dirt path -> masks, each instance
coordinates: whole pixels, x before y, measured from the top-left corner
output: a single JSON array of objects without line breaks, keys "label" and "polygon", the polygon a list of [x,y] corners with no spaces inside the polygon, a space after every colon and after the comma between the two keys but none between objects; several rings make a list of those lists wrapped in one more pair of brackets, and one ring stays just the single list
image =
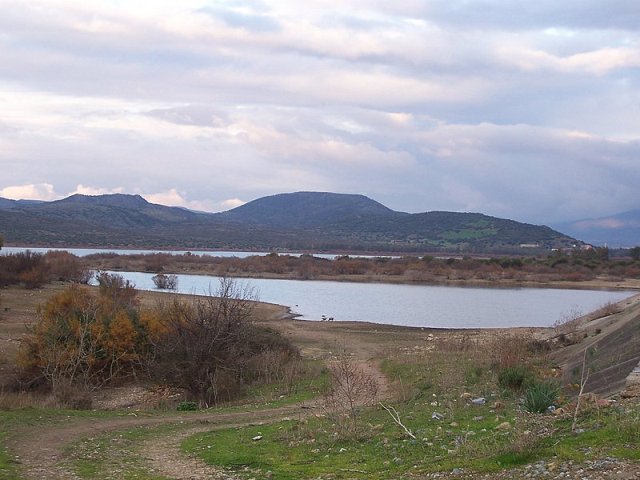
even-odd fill
[{"label": "dirt path", "polygon": [[[179,449],[180,443],[191,435],[200,432],[270,423],[290,418],[301,418],[315,413],[316,408],[306,405],[297,404],[280,408],[228,413],[212,413],[143,418],[138,416],[130,416],[112,419],[74,419],[64,425],[45,425],[30,427],[9,438],[7,445],[20,464],[22,477],[29,480],[61,480],[79,478],[63,463],[67,459],[66,446],[85,438],[95,437],[114,432],[140,427],[156,427],[175,424],[185,424],[172,435],[154,436],[140,445],[138,451],[147,461],[150,470],[157,474],[178,480],[219,479],[230,479],[234,477],[211,467],[196,458],[182,454]],[[366,362],[368,372],[376,373],[376,378],[385,378],[370,362]],[[386,381],[381,384],[381,391],[386,391]]]},{"label": "dirt path", "polygon": [[[26,480],[58,480],[78,478],[65,463],[69,455],[67,447],[77,441],[138,427],[155,427],[174,424],[181,424],[171,435],[152,436],[135,448],[145,461],[149,470],[155,474],[178,480],[228,479],[232,477],[205,464],[196,458],[180,453],[179,445],[187,437],[197,432],[274,422],[288,418],[298,418],[315,413],[315,409],[305,405],[297,404],[278,408],[224,413],[182,414],[148,417],[128,415],[124,417],[100,419],[92,418],[74,418],[63,424],[49,425],[45,424],[27,428],[15,433],[7,439],[7,447],[20,464],[20,473]],[[304,355],[323,359],[330,362],[338,355],[345,352],[354,358],[355,364],[378,384],[378,396],[386,396],[389,391],[387,379],[379,369],[379,359],[383,353],[378,333],[380,326],[371,326],[371,331],[361,325],[357,328],[344,324],[326,324],[285,320],[272,321],[272,326],[282,330],[300,347]]]},{"label": "dirt path", "polygon": [[148,462],[152,472],[175,480],[196,480],[200,479],[225,480],[232,480],[238,478],[228,473],[207,464],[198,458],[193,456],[183,454],[180,450],[180,443],[190,436],[202,432],[211,431],[211,427],[200,426],[190,428],[170,437],[156,438],[145,443],[143,447],[143,454]]},{"label": "dirt path", "polygon": [[[91,418],[75,419],[64,425],[41,425],[22,430],[10,438],[7,443],[9,449],[17,458],[21,466],[21,473],[25,479],[68,479],[79,478],[63,464],[66,458],[65,449],[68,445],[83,438],[96,437],[108,433],[140,427],[154,427],[175,424],[184,424],[185,428],[180,434],[187,435],[190,430],[197,431],[220,429],[275,421],[288,417],[301,414],[307,415],[308,409],[302,409],[301,404],[273,409],[227,413],[184,414],[161,417],[149,417],[129,416],[121,418],[103,419],[95,419]],[[148,452],[142,452],[150,458],[158,457],[160,448],[152,442]],[[174,443],[171,439],[162,436],[158,441]],[[162,453],[166,454],[173,449],[162,448]],[[205,476],[196,478],[209,478]]]}]

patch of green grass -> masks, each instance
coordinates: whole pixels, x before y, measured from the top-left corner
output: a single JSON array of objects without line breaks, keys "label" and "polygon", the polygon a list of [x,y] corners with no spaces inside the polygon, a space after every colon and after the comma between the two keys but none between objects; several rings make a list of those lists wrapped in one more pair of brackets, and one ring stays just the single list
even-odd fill
[{"label": "patch of green grass", "polygon": [[526,410],[532,413],[543,413],[552,405],[556,402],[560,390],[558,384],[553,381],[537,381],[529,385],[525,393],[524,403],[523,405]]},{"label": "patch of green grass", "polygon": [[[469,453],[474,452],[481,457],[486,455],[485,444],[504,449],[510,443],[507,435],[495,434],[496,421],[487,406],[470,409],[461,402],[450,411],[442,421],[432,420],[431,415],[434,408],[423,402],[409,402],[396,406],[405,425],[413,431],[417,439],[411,439],[400,430],[382,408],[374,408],[360,413],[358,433],[351,435],[336,435],[335,427],[330,419],[315,418],[309,420],[282,422],[272,425],[219,431],[195,435],[183,443],[184,450],[198,455],[209,463],[253,476],[260,477],[270,470],[274,478],[289,479],[314,478],[329,474],[334,478],[369,478],[392,479],[401,478],[409,472],[421,473],[450,469],[468,463]],[[251,440],[260,435],[261,440]]]},{"label": "patch of green grass", "polygon": [[[494,462],[501,468],[511,468],[524,465],[537,459],[537,453],[535,450],[523,451],[507,451],[491,458],[489,464]],[[490,468],[486,469],[490,471]]]},{"label": "patch of green grass", "polygon": [[465,377],[465,386],[471,387],[477,385],[483,381],[486,371],[485,367],[479,366],[473,366],[467,370]]},{"label": "patch of green grass", "polygon": [[[238,471],[260,476],[270,471],[275,479],[294,480],[313,477],[324,472],[333,472],[336,478],[367,478],[368,474],[379,469],[376,465],[381,459],[370,455],[363,455],[364,449],[369,450],[375,446],[363,443],[359,446],[346,442],[339,442],[329,445],[315,441],[315,436],[310,432],[319,426],[320,422],[311,422],[302,427],[296,422],[290,421],[268,426],[255,427],[197,435],[187,440],[183,445],[184,450],[196,453],[208,462]],[[253,442],[252,438],[262,434],[263,440]],[[369,463],[361,462],[365,457],[370,458]]]},{"label": "patch of green grass", "polygon": [[554,458],[554,462],[574,461],[581,462],[591,458],[612,457],[636,461],[640,460],[640,430],[636,427],[640,421],[640,406],[636,405],[632,409],[616,407],[588,413],[579,417],[578,426],[580,433],[575,433],[571,429],[573,419],[569,417],[559,419],[552,416],[535,416],[537,422],[541,420],[548,425],[547,431],[553,428],[553,435],[532,435],[516,437],[512,445],[505,451],[494,455],[487,459],[487,463],[498,463],[504,466],[516,466],[542,459]]},{"label": "patch of green grass", "polygon": [[198,410],[198,406],[196,402],[190,401],[184,401],[177,405],[177,411],[194,411]]},{"label": "patch of green grass", "polygon": [[13,459],[9,454],[4,445],[4,441],[6,437],[6,433],[2,432],[0,435],[0,480],[7,480],[14,479],[18,478],[16,469],[16,465]]},{"label": "patch of green grass", "polygon": [[636,405],[633,407],[615,407],[586,412],[579,417],[577,427],[581,433],[575,433],[571,431],[572,419],[566,419],[556,422],[557,434],[553,437],[545,439],[544,445],[548,454],[553,454],[562,459],[581,460],[588,454],[593,455],[595,451],[607,456],[614,456],[618,458],[634,460],[640,459],[640,430],[638,426],[640,422],[640,406]]},{"label": "patch of green grass", "polygon": [[451,230],[443,233],[439,236],[442,238],[449,241],[457,241],[476,240],[488,237],[494,236],[498,231],[494,228],[476,228],[478,229],[468,228],[470,229],[458,230]]},{"label": "patch of green grass", "polygon": [[21,429],[45,425],[65,424],[76,418],[98,417],[102,418],[117,415],[112,412],[98,412],[54,409],[46,408],[48,409],[26,407],[8,410],[0,410],[0,480],[14,480],[18,477],[16,465],[13,457],[6,447],[6,439],[8,435]]},{"label": "patch of green grass", "polygon": [[291,382],[282,382],[251,387],[248,391],[245,399],[243,403],[259,403],[264,407],[276,407],[309,401],[322,395],[328,391],[330,382],[328,370],[322,367],[321,363],[316,361],[306,361],[304,365],[304,370],[300,377]]},{"label": "patch of green grass", "polygon": [[[542,414],[530,414],[523,411],[516,397],[501,398],[501,407],[495,410],[490,400],[484,405],[473,405],[459,393],[467,389],[475,395],[498,398],[499,387],[495,378],[480,367],[472,351],[444,351],[394,357],[383,362],[383,370],[403,393],[404,400],[393,404],[405,426],[416,436],[415,440],[406,435],[380,406],[358,411],[358,432],[338,431],[334,416],[291,420],[274,424],[197,434],[184,441],[181,447],[187,452],[198,455],[206,462],[228,469],[245,477],[263,478],[268,472],[278,479],[311,479],[315,478],[350,479],[366,478],[401,479],[439,471],[449,472],[454,468],[462,468],[467,472],[489,473],[522,466],[540,459],[583,460],[589,451],[593,452],[591,458],[613,456],[623,459],[640,459],[639,407],[632,413],[607,409],[581,416],[579,426],[586,431],[578,436],[571,432],[571,419]],[[432,412],[443,414],[443,420],[432,420]]]},{"label": "patch of green grass", "polygon": [[498,383],[501,387],[518,392],[522,390],[533,378],[533,374],[530,369],[522,365],[513,365],[515,366],[504,367],[498,374]]}]

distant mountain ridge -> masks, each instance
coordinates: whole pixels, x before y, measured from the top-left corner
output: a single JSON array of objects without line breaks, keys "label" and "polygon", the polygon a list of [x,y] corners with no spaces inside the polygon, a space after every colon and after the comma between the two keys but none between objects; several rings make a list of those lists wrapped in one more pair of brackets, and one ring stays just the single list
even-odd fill
[{"label": "distant mountain ridge", "polygon": [[98,246],[256,250],[284,249],[319,251],[438,252],[506,252],[539,249],[564,248],[578,243],[575,239],[544,226],[537,226],[475,213],[429,212],[414,214],[395,211],[363,195],[322,192],[297,192],[263,197],[228,211],[215,214],[190,211],[179,207],[169,207],[150,203],[140,196],[120,194],[94,196],[76,195],[52,202],[28,203],[0,199],[0,232],[8,243],[25,245],[66,246]]},{"label": "distant mountain ridge", "polygon": [[556,225],[556,228],[570,235],[575,236],[591,244],[601,246],[605,245],[616,248],[620,247],[627,248],[640,245],[640,210],[633,210],[605,217],[586,219]]},{"label": "distant mountain ridge", "polygon": [[340,194],[325,192],[296,192],[287,194],[279,194],[260,198],[220,214],[224,218],[231,219],[235,221],[256,224],[295,228],[300,227],[317,227],[331,224],[338,220],[343,221],[348,218],[372,215],[392,215],[398,213],[379,203],[363,195],[351,194]]}]

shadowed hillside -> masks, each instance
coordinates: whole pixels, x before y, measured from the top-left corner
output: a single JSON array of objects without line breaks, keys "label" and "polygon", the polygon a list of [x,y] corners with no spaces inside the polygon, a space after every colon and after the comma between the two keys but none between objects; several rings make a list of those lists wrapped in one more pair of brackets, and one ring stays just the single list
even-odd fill
[{"label": "shadowed hillside", "polygon": [[93,246],[257,250],[281,249],[323,251],[368,251],[402,253],[450,252],[461,253],[533,253],[574,246],[580,242],[547,227],[531,225],[475,213],[430,212],[415,214],[396,212],[365,196],[322,192],[298,192],[261,198],[227,212],[212,214],[153,204],[138,195],[110,195],[92,196],[76,195],[57,201],[36,203],[5,200],[0,201],[0,232],[8,244],[56,246]]},{"label": "shadowed hillside", "polygon": [[221,214],[222,217],[241,222],[291,228],[319,227],[352,220],[363,217],[369,218],[402,216],[406,214],[396,212],[381,204],[363,195],[329,193],[325,192],[299,192],[288,194],[281,194],[261,198]]}]

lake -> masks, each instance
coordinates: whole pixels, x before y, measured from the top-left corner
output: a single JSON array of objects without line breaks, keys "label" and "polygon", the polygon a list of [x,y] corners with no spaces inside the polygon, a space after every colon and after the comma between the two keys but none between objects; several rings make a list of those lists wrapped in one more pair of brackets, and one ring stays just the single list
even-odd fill
[{"label": "lake", "polygon": [[[548,327],[559,320],[580,313],[585,314],[598,308],[608,302],[615,302],[631,296],[638,292],[623,291],[581,290],[531,288],[481,288],[396,284],[260,279],[238,279],[239,284],[253,289],[260,301],[288,306],[293,313],[306,320],[320,320],[322,316],[332,317],[337,321],[359,321],[406,326],[446,328]],[[178,275],[178,292],[205,295],[216,290],[219,280],[218,276]],[[143,290],[157,290],[152,280],[153,274],[136,272],[111,272],[120,274]]]},{"label": "lake", "polygon": [[[188,254],[201,256],[230,257],[245,258],[251,256],[264,256],[273,252],[221,251],[180,250],[127,249],[91,248],[68,248],[46,247],[31,247],[7,246],[0,249],[0,254],[11,254],[28,251],[44,254],[50,251],[66,251],[79,257],[83,257],[93,254],[107,254],[112,253],[120,255],[145,255],[162,253],[172,255],[183,255]],[[329,259],[333,259],[341,255],[337,254],[313,254],[314,257]],[[364,255],[348,255],[354,258],[376,258],[380,256]],[[280,255],[289,255],[298,257],[303,254],[299,253],[276,252]],[[388,257],[396,258],[398,256],[390,255]]]}]

